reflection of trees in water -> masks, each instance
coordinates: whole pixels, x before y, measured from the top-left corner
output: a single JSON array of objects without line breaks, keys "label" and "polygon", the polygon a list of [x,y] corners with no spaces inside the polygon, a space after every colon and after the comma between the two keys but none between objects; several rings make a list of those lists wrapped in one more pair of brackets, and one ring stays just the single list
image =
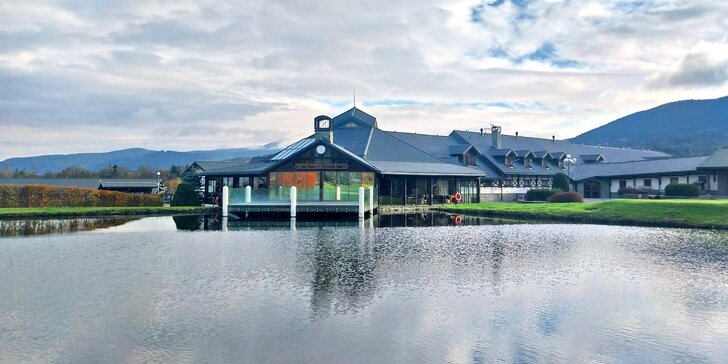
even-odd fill
[{"label": "reflection of trees in water", "polygon": [[0,236],[25,236],[80,232],[112,227],[122,225],[131,221],[137,220],[140,218],[77,218],[73,219],[39,219],[17,220],[0,220]]},{"label": "reflection of trees in water", "polygon": [[367,305],[374,295],[374,275],[375,265],[371,247],[371,241],[368,230],[346,230],[342,233],[332,229],[321,229],[317,231],[315,239],[302,247],[302,256],[313,275],[311,305],[313,316],[326,316],[331,309],[343,312],[354,311]]},{"label": "reflection of trees in water", "polygon": [[172,217],[177,229],[180,230],[184,230],[191,231],[200,230],[203,228],[202,224],[203,220],[203,215],[182,215],[180,216],[174,216]]}]

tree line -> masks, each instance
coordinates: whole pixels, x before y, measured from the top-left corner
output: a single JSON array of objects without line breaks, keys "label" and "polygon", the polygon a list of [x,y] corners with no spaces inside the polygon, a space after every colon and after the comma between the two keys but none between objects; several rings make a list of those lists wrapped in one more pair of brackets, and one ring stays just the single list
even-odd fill
[{"label": "tree line", "polygon": [[141,166],[135,169],[130,169],[122,166],[112,165],[93,171],[78,165],[74,165],[57,172],[48,171],[40,175],[37,171],[32,171],[16,169],[12,169],[10,163],[6,162],[4,167],[0,172],[0,177],[11,178],[52,178],[75,179],[87,179],[91,178],[106,179],[156,179],[158,171],[162,180],[178,179],[190,165],[174,165],[167,169],[159,169],[147,166]]}]

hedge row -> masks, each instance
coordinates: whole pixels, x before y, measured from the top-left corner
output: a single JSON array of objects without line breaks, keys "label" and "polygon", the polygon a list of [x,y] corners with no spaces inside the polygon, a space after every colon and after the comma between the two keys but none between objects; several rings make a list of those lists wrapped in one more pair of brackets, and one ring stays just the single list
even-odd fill
[{"label": "hedge row", "polygon": [[698,197],[700,192],[699,187],[695,185],[691,184],[670,184],[665,187],[665,196],[684,197]]},{"label": "hedge row", "polygon": [[161,195],[151,194],[136,194],[71,187],[60,187],[36,185],[19,186],[15,185],[0,185],[0,208],[39,207],[113,207],[136,206],[162,206]]},{"label": "hedge row", "polygon": [[581,202],[583,202],[583,197],[579,193],[571,191],[573,192],[562,192],[554,194],[548,198],[548,202],[555,203]]}]

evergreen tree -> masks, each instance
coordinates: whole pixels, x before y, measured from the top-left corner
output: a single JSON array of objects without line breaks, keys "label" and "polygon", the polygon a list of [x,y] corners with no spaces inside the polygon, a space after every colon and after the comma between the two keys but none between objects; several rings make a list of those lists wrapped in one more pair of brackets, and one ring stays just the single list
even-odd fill
[{"label": "evergreen tree", "polygon": [[567,175],[563,173],[557,173],[553,178],[552,184],[552,188],[554,189],[558,189],[564,191],[569,191],[570,189],[570,183],[569,179]]}]

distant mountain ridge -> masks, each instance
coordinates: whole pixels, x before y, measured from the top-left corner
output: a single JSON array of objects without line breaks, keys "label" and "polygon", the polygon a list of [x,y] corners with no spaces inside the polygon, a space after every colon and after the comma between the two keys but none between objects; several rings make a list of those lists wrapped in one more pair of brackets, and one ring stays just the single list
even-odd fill
[{"label": "distant mountain ridge", "polygon": [[141,166],[146,166],[158,169],[168,169],[173,165],[186,165],[198,160],[221,160],[245,157],[252,157],[272,153],[278,149],[261,149],[239,148],[209,150],[189,151],[184,152],[176,151],[159,151],[140,148],[132,148],[115,151],[96,153],[82,153],[62,155],[48,155],[28,157],[11,158],[0,162],[0,172],[8,162],[12,170],[34,171],[40,174],[47,172],[57,172],[74,165],[95,171],[105,167],[115,165],[131,169],[135,169]]},{"label": "distant mountain ridge", "polygon": [[667,103],[648,110],[638,112],[621,118],[582,134],[571,140],[576,143],[650,149],[664,152],[677,156],[691,156],[708,155],[720,146],[728,146],[728,96],[719,98],[707,100],[686,100]]}]

